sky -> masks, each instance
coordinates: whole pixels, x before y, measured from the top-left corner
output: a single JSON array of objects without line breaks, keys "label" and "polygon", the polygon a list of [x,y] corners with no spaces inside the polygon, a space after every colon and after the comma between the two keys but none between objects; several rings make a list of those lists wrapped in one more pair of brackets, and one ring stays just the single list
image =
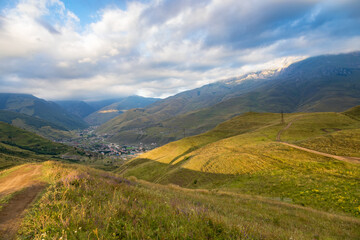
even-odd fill
[{"label": "sky", "polygon": [[162,98],[220,80],[235,77],[253,71],[280,68],[305,57],[327,54],[360,51],[360,0],[213,0],[143,0],[139,1],[105,0],[0,0],[0,92],[28,93],[49,100],[96,100],[133,95]]}]

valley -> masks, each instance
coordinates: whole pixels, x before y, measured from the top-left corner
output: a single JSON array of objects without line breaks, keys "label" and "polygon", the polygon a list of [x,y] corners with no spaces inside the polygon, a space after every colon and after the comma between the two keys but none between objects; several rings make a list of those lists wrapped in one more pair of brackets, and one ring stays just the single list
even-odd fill
[{"label": "valley", "polygon": [[0,240],[360,240],[360,0],[197,0],[0,0]]},{"label": "valley", "polygon": [[16,94],[0,94],[0,239],[208,239],[360,239],[360,123],[359,52],[349,54],[331,55],[308,58],[280,70],[259,72],[225,80],[174,95],[164,99],[147,98],[135,96],[97,101],[81,101],[75,100],[50,102],[30,95]]},{"label": "valley", "polygon": [[[6,237],[57,239],[81,239],[85,238],[114,239],[167,238],[184,239],[188,238],[253,239],[313,239],[355,239],[360,236],[360,184],[360,138],[359,106],[340,113],[329,112],[321,113],[293,113],[289,114],[249,112],[233,118],[202,134],[182,139],[151,150],[133,158],[111,164],[105,155],[102,161],[82,160],[74,162],[65,160],[46,161],[46,156],[37,159],[37,164],[20,162],[13,168],[8,167],[0,173],[0,207],[0,230]],[[77,132],[86,142],[88,137],[104,140],[93,134],[94,128]],[[16,135],[10,134],[14,147],[21,147],[26,141],[16,139]],[[4,124],[9,129],[7,135],[14,128]],[[16,128],[16,134],[25,132]],[[27,147],[30,152],[36,144]],[[9,213],[14,216],[10,222]]]},{"label": "valley", "polygon": [[57,142],[70,146],[82,149],[86,152],[99,155],[97,156],[111,157],[109,158],[118,159],[127,160],[137,156],[156,147],[156,143],[148,144],[142,144],[141,142],[136,145],[121,145],[107,141],[107,136],[98,135],[94,133],[97,127],[91,127],[86,129],[75,131],[73,133],[74,137],[62,139]]}]

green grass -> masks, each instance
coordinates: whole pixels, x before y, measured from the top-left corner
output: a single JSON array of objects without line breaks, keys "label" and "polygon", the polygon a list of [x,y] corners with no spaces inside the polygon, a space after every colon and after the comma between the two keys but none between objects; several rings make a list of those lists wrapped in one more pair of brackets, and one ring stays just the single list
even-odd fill
[{"label": "green grass", "polygon": [[28,212],[18,233],[18,239],[169,239],[327,239],[357,239],[360,235],[360,223],[359,219],[317,211],[309,208],[300,207],[278,201],[265,198],[231,193],[200,190],[193,191],[170,185],[166,186],[133,180],[129,181],[114,174],[77,165],[68,165],[51,162],[43,163],[44,178],[50,185],[36,204]]},{"label": "green grass", "polygon": [[26,131],[19,128],[14,127],[8,124],[0,122],[0,141],[5,144],[15,146],[19,148],[31,151],[39,154],[56,155],[70,150],[70,147],[62,144],[52,142],[32,133]]},{"label": "green grass", "polygon": [[320,151],[348,156],[359,156],[359,122],[343,114],[337,113],[311,113],[285,114],[285,124],[280,124],[280,114],[268,114],[252,113],[236,117],[220,125],[216,128],[204,134],[183,139],[166,145],[144,154],[120,168],[116,171],[128,177],[132,176],[149,181],[165,184],[171,183],[190,188],[196,188],[219,189],[241,193],[260,195],[332,212],[344,213],[354,216],[360,216],[360,164],[349,163],[303,151],[282,144],[275,141],[278,134],[288,123],[293,122],[291,126],[281,134],[282,140],[291,142]]},{"label": "green grass", "polygon": [[341,113],[309,113],[301,116],[294,120],[290,128],[282,133],[281,140],[288,142],[295,142],[309,139],[313,137],[316,137],[342,130],[360,128],[360,122],[349,117]]},{"label": "green grass", "polygon": [[8,168],[17,165],[30,162],[37,162],[46,161],[54,157],[60,157],[62,154],[69,153],[73,155],[78,155],[77,151],[73,148],[59,143],[55,143],[40,136],[13,126],[6,123],[0,122],[0,170]]},{"label": "green grass", "polygon": [[320,136],[301,141],[297,144],[303,147],[313,149],[318,151],[340,156],[360,157],[360,129],[350,129],[346,130],[338,131]]}]

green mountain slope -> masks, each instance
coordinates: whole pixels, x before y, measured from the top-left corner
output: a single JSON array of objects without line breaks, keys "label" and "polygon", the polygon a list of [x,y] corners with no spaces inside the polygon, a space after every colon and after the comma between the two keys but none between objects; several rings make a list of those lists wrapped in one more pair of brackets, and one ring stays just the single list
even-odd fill
[{"label": "green mountain slope", "polygon": [[0,121],[5,122],[12,125],[26,130],[42,136],[49,139],[54,140],[64,139],[69,138],[72,136],[65,128],[44,120],[38,118],[23,114],[15,112],[10,111],[0,110]]},{"label": "green mountain slope", "polygon": [[12,111],[24,114],[42,119],[46,121],[51,122],[57,125],[69,130],[81,128],[85,128],[87,125],[82,119],[69,113],[58,105],[52,102],[49,102],[35,97],[31,95],[24,94],[20,94],[0,93],[0,109]]},{"label": "green mountain slope", "polygon": [[6,168],[11,166],[20,164],[25,162],[44,161],[48,160],[51,156],[55,156],[63,154],[69,152],[74,152],[74,149],[65,145],[53,142],[49,140],[43,138],[37,135],[19,128],[10,125],[6,123],[0,122],[0,168]]},{"label": "green mountain slope", "polygon": [[[360,133],[360,121],[349,117],[344,113],[326,113],[298,113],[284,114],[285,123],[281,123],[281,114],[275,113],[249,113],[238,116],[219,125],[215,129],[200,135],[186,138],[168,144],[148,152],[133,160],[119,170],[122,174],[162,184],[174,184],[191,188],[202,188],[219,189],[282,199],[295,203],[320,209],[348,213],[360,217],[360,187]],[[306,151],[284,144],[276,139],[324,153],[345,156],[342,160]]]},{"label": "green mountain slope", "polygon": [[137,96],[130,96],[117,101],[100,109],[97,111],[92,113],[85,118],[85,121],[89,123],[91,125],[100,125],[121,114],[125,112],[130,109],[137,108],[142,108],[147,106],[159,100],[160,99],[154,98],[148,98]]},{"label": "green mountain slope", "polygon": [[[204,99],[200,100],[196,98],[191,102],[182,100],[181,96],[194,95],[197,90],[189,91],[161,101],[153,106],[145,109],[142,114],[132,118],[128,116],[119,116],[98,128],[98,133],[107,133],[111,135],[111,140],[121,142],[126,141],[135,142],[156,142],[161,144],[181,138],[185,135],[193,135],[201,133],[232,117],[250,110],[260,112],[298,112],[343,111],[360,103],[360,53],[323,56],[310,58],[293,64],[279,73],[270,75],[270,77],[260,77],[250,80],[242,81],[238,84],[236,80],[218,83],[201,88],[206,92]],[[223,91],[221,97],[211,96],[212,91],[217,92],[213,89],[228,89]],[[207,102],[208,106],[204,104],[195,105],[199,102]],[[173,105],[175,110],[170,110]],[[182,111],[177,111],[181,106]],[[128,111],[126,114],[133,114]]]},{"label": "green mountain slope", "polygon": [[[356,239],[360,234],[360,222],[358,218],[329,213],[261,197],[227,192],[195,191],[184,189],[174,186],[162,186],[144,182],[130,181],[117,175],[73,164],[68,165],[51,162],[47,162],[36,166],[42,169],[40,178],[49,185],[36,203],[26,214],[17,235],[21,239],[160,239],[290,239],[295,236],[299,239]],[[25,171],[29,166],[25,165],[14,169],[9,169],[15,173]]]}]

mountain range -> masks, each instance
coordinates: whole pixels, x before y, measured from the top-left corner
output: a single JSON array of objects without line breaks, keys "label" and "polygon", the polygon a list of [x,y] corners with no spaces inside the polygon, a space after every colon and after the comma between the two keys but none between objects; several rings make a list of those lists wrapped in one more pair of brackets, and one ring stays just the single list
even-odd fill
[{"label": "mountain range", "polygon": [[185,136],[199,134],[212,128],[221,122],[248,111],[267,112],[312,112],[343,111],[360,103],[360,51],[351,53],[313,57],[294,63],[288,67],[280,70],[259,72],[207,85],[200,88],[180,93],[174,96],[161,100],[142,109],[134,109],[112,119],[98,128],[96,133],[103,134],[108,134],[111,141],[133,143],[143,142],[148,143],[154,142],[162,144],[179,139]]},{"label": "mountain range", "polygon": [[8,123],[35,133],[52,140],[56,140],[68,138],[72,136],[68,130],[83,129],[91,125],[99,125],[119,115],[128,109],[136,107],[144,107],[158,100],[154,98],[146,98],[138,96],[133,96],[115,99],[88,102],[82,101],[60,101],[52,102],[44,100],[28,94],[0,93],[0,121]]},{"label": "mountain range", "polygon": [[28,94],[1,93],[0,94],[0,109],[19,113],[24,114],[41,119],[54,124],[67,130],[86,128],[87,124],[80,118],[68,112],[57,104],[53,102],[47,101],[33,96]]}]

